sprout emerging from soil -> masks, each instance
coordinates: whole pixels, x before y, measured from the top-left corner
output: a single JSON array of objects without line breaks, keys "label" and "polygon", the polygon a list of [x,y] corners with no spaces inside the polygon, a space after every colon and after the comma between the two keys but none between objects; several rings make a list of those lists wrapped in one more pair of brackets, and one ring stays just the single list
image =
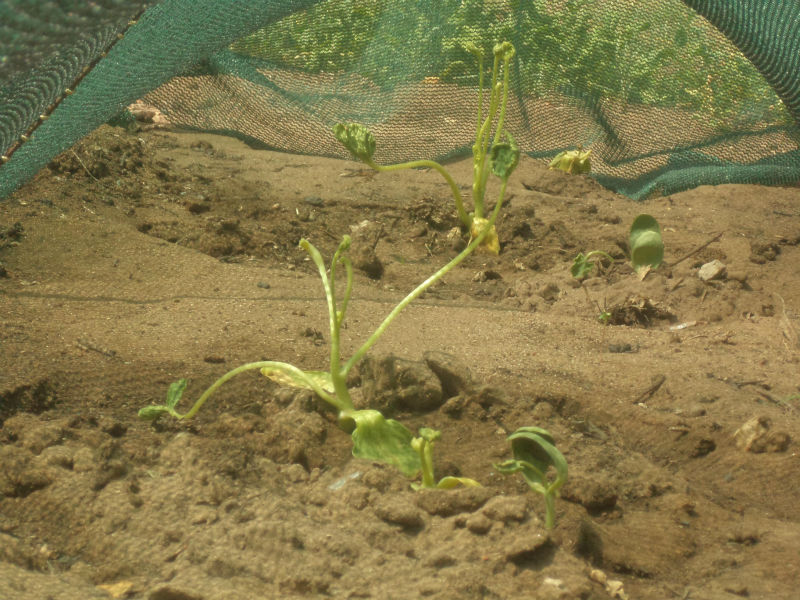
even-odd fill
[{"label": "sprout emerging from soil", "polygon": [[[555,442],[552,436],[547,430],[537,427],[521,427],[507,438],[511,443],[514,458],[494,466],[499,473],[506,474],[521,473],[526,482],[532,490],[544,496],[546,509],[545,524],[549,530],[555,526],[555,500],[560,489],[568,478],[568,467],[565,458],[555,446]],[[548,470],[552,467],[555,471],[555,479],[548,478]]]}]

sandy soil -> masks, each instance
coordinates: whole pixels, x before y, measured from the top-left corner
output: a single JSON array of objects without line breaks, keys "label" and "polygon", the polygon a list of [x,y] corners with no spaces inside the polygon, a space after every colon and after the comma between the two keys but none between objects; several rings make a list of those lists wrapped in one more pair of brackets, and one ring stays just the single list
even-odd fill
[{"label": "sandy soil", "polygon": [[[304,368],[325,368],[329,337],[322,285],[298,241],[306,236],[329,258],[344,233],[353,234],[357,275],[342,348],[345,355],[357,348],[398,300],[452,256],[462,243],[447,186],[433,170],[374,175],[353,162],[252,150],[236,140],[211,135],[103,128],[61,156],[0,208],[0,598],[19,600],[128,598],[158,600],[333,597],[337,598],[778,599],[796,598],[800,569],[799,438],[800,412],[800,190],[738,185],[699,189],[638,204],[598,187],[592,180],[551,171],[525,159],[509,184],[510,200],[499,221],[501,255],[473,255],[402,314],[372,351],[353,383],[355,396],[415,429],[425,425],[443,431],[436,453],[438,475],[459,474],[479,480],[484,488],[416,492],[394,468],[352,458],[350,440],[318,400],[249,372],[227,383],[192,421],[138,421],[137,409],[162,400],[171,381],[190,379],[183,409],[224,371],[253,360],[284,360]],[[552,532],[543,528],[543,501],[518,478],[499,475],[492,465],[510,456],[506,435],[525,424],[550,430],[570,466]],[[639,281],[626,260],[628,226],[643,211],[661,222],[668,263]],[[616,259],[581,284],[568,274],[573,256],[598,248]],[[702,282],[698,268],[717,259],[727,268],[719,278]],[[471,165],[460,161],[451,170],[467,191]],[[606,326],[596,319],[603,309],[613,316]]]}]

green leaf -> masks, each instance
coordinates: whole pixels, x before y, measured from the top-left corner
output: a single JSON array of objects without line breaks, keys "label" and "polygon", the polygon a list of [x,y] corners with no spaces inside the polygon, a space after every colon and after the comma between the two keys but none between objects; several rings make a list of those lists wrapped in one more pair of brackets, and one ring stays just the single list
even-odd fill
[{"label": "green leaf", "polygon": [[508,179],[519,163],[520,151],[513,138],[507,131],[505,134],[509,141],[498,143],[493,145],[490,152],[490,159],[491,169],[494,174],[504,180]]},{"label": "green leaf", "polygon": [[641,279],[651,270],[655,269],[662,263],[664,248],[659,225],[655,218],[647,214],[637,216],[631,227],[629,239],[632,266]]},{"label": "green leaf", "polygon": [[369,162],[374,154],[376,148],[376,144],[374,136],[365,126],[355,123],[340,123],[334,126],[333,131],[336,137],[351,153],[355,157],[365,162]]},{"label": "green leaf", "polygon": [[[554,493],[566,482],[568,474],[567,462],[561,453],[555,446],[555,442],[547,430],[536,427],[522,427],[508,437],[512,447],[512,451],[515,461],[519,463],[521,473],[531,487],[538,483],[549,493]],[[554,467],[556,474],[556,479],[552,482],[547,479],[547,471],[550,466]]]},{"label": "green leaf", "polygon": [[187,379],[182,379],[173,383],[168,387],[166,402],[162,405],[151,405],[143,408],[138,411],[138,417],[143,420],[151,421],[155,421],[165,414],[170,414],[179,418],[181,416],[176,413],[175,408],[179,402],[187,385]]},{"label": "green leaf", "polygon": [[593,263],[589,262],[587,257],[583,253],[579,253],[575,258],[571,267],[570,270],[571,275],[576,279],[583,279],[591,272],[594,267]]},{"label": "green leaf", "polygon": [[[262,374],[273,381],[282,385],[315,391],[313,387],[297,373],[275,367],[265,367],[260,370]],[[335,391],[330,373],[326,371],[303,371],[304,375],[314,382],[325,391],[332,393]]]},{"label": "green leaf", "polygon": [[166,407],[173,409],[177,406],[187,385],[187,379],[182,379],[173,383],[168,387],[167,396]]},{"label": "green leaf", "polygon": [[343,414],[344,418],[352,419],[355,425],[351,435],[353,442],[353,456],[360,458],[382,462],[395,466],[408,477],[414,477],[421,469],[419,455],[411,446],[413,435],[406,427],[399,422],[391,419],[385,419],[381,413],[375,410],[361,410]]},{"label": "green leaf", "polygon": [[162,405],[151,405],[138,410],[138,417],[143,420],[150,421],[155,421],[162,416],[170,413],[170,409],[166,406]]}]

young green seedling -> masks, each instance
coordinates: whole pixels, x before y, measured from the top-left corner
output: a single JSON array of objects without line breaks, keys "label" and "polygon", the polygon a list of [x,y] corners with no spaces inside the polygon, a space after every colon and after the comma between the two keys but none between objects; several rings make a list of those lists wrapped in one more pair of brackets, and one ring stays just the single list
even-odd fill
[{"label": "young green seedling", "polygon": [[[490,171],[501,178],[501,186],[498,203],[503,199],[508,178],[519,162],[519,151],[511,134],[504,129],[509,87],[509,65],[516,51],[511,43],[503,42],[493,47],[494,60],[489,94],[487,115],[483,115],[484,87],[483,51],[472,45],[468,45],[467,50],[477,56],[479,68],[479,96],[475,143],[473,147],[473,175],[472,196],[474,211],[467,214],[459,187],[446,169],[440,163],[430,160],[418,160],[390,165],[381,165],[372,160],[377,146],[375,140],[369,129],[359,123],[339,123],[334,128],[335,137],[357,158],[380,173],[402,169],[426,167],[434,169],[442,175],[449,185],[454,199],[458,216],[464,228],[469,231],[472,239],[477,238],[485,228],[490,230],[484,239],[484,247],[495,254],[499,253],[500,247],[496,231],[486,215],[485,194]],[[498,80],[502,64],[502,81]]]},{"label": "young green seedling", "polygon": [[595,267],[599,259],[591,260],[595,257],[604,257],[613,262],[614,259],[606,252],[598,250],[594,250],[585,255],[581,252],[576,256],[570,269],[570,273],[575,279],[580,280],[584,279]]},{"label": "young green seedling", "polygon": [[591,159],[590,161],[591,150],[585,151],[579,146],[577,150],[573,150],[563,151],[556,155],[553,160],[549,163],[550,170],[561,170],[570,174],[585,174],[591,172]]},{"label": "young green seedling", "polygon": [[480,487],[480,483],[470,478],[448,476],[443,478],[437,483],[435,480],[433,462],[433,450],[434,444],[441,436],[441,432],[428,428],[421,428],[419,431],[420,437],[414,438],[411,443],[414,450],[418,453],[420,461],[422,473],[422,480],[421,484],[412,484],[412,488],[416,490],[423,489],[452,489],[460,486],[467,487]]},{"label": "young green seedling", "polygon": [[[165,404],[148,406],[138,411],[141,419],[156,420],[165,414],[181,420],[193,417],[216,390],[232,377],[249,370],[257,370],[278,383],[310,390],[337,410],[339,426],[352,436],[354,456],[393,464],[406,475],[412,477],[424,469],[432,469],[432,463],[424,466],[422,457],[431,452],[433,439],[426,439],[413,445],[414,435],[398,421],[385,418],[378,410],[355,410],[346,382],[350,371],[376,342],[402,310],[467,257],[479,246],[486,245],[499,251],[494,226],[503,202],[507,181],[519,161],[519,151],[510,135],[504,134],[507,141],[500,141],[508,89],[508,63],[513,55],[513,47],[508,44],[499,44],[495,49],[495,76],[501,58],[505,69],[503,84],[494,86],[490,104],[489,116],[478,133],[485,162],[481,164],[501,179],[500,195],[490,216],[484,218],[482,203],[469,218],[472,234],[469,244],[456,256],[420,284],[399,302],[372,334],[347,361],[342,361],[340,353],[340,335],[352,291],[353,267],[347,254],[351,241],[349,236],[344,236],[327,268],[317,249],[308,240],[302,239],[299,244],[309,255],[316,267],[322,281],[328,308],[330,332],[330,357],[328,371],[307,371],[287,363],[275,361],[258,361],[237,367],[216,380],[184,415],[177,411],[177,406],[186,387],[186,380],[180,380],[169,387]],[[420,166],[431,166],[443,173],[451,184],[459,215],[465,215],[458,188],[440,165],[431,161],[420,161],[387,167],[377,166],[371,158],[375,150],[375,141],[370,131],[359,124],[338,124],[334,130],[337,137],[356,157],[379,170]],[[498,108],[501,104],[494,143],[488,147],[488,132]],[[337,271],[344,269],[345,276],[344,293],[340,298],[337,291]],[[485,181],[479,181],[477,186],[485,191]],[[476,169],[476,177],[485,171]]]},{"label": "young green seedling", "polygon": [[600,261],[596,257],[603,257],[607,258],[613,262],[613,257],[603,251],[595,250],[585,255],[581,252],[576,256],[570,269],[571,275],[580,282],[589,303],[592,308],[596,308],[598,312],[598,320],[604,324],[607,324],[612,315],[608,311],[600,307],[596,300],[593,300],[587,288],[583,284],[582,280],[596,267],[595,263]]},{"label": "young green seedling", "polygon": [[[544,429],[536,427],[521,427],[507,438],[511,442],[513,458],[495,466],[496,470],[503,474],[521,473],[526,482],[533,491],[543,495],[546,508],[545,526],[549,529],[553,529],[555,522],[555,500],[560,489],[566,481],[568,476],[567,462],[561,453],[555,446],[554,440],[550,433]],[[555,479],[548,478],[548,471],[551,466],[555,471]]]},{"label": "young green seedling", "polygon": [[631,227],[629,240],[631,255],[631,264],[640,279],[644,278],[650,270],[656,269],[663,261],[664,248],[659,225],[655,218],[647,214],[642,214],[636,217]]}]

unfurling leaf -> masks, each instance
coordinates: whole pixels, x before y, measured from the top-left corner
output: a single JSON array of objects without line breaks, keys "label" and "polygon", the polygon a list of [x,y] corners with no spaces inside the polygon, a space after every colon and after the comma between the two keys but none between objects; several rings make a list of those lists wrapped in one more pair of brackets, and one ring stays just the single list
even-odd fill
[{"label": "unfurling leaf", "polygon": [[491,169],[494,174],[504,180],[507,180],[519,163],[520,151],[513,138],[510,134],[506,132],[507,142],[498,143],[492,146],[490,154]]},{"label": "unfurling leaf", "polygon": [[564,151],[558,154],[549,164],[549,168],[554,170],[556,169],[561,170],[570,174],[583,174],[591,172],[591,162],[590,160],[591,150],[583,151],[580,147],[576,150]]},{"label": "unfurling leaf", "polygon": [[413,435],[406,427],[399,422],[392,419],[387,419],[377,410],[360,410],[344,414],[341,418],[352,420],[355,425],[351,435],[353,442],[353,456],[385,463],[395,466],[406,476],[413,477],[419,472],[421,467],[418,453],[411,446]]},{"label": "unfurling leaf", "polygon": [[[480,245],[482,247],[486,249],[490,252],[497,255],[500,251],[500,245],[498,236],[494,225],[492,225],[491,229],[487,232]],[[470,235],[472,239],[477,238],[485,229],[489,223],[488,219],[475,217],[473,220],[470,230]]]},{"label": "unfurling leaf", "polygon": [[334,126],[333,131],[336,137],[351,153],[355,157],[362,161],[369,162],[374,154],[376,147],[375,138],[368,128],[358,123],[340,123]]},{"label": "unfurling leaf", "polygon": [[493,51],[495,56],[499,57],[499,59],[504,61],[511,60],[515,54],[515,48],[511,42],[505,41],[506,42],[499,43],[494,46]]},{"label": "unfurling leaf", "polygon": [[171,384],[168,389],[167,396],[166,406],[171,409],[175,408],[180,400],[187,385],[187,379],[182,379]]},{"label": "unfurling leaf", "polygon": [[[507,438],[511,442],[513,459],[494,465],[496,470],[503,474],[521,473],[529,487],[534,491],[544,496],[546,507],[545,525],[550,530],[555,524],[555,499],[568,477],[568,466],[565,458],[555,446],[554,440],[547,430],[537,427],[521,427]],[[552,466],[555,471],[555,478],[548,477],[548,470]]]}]

